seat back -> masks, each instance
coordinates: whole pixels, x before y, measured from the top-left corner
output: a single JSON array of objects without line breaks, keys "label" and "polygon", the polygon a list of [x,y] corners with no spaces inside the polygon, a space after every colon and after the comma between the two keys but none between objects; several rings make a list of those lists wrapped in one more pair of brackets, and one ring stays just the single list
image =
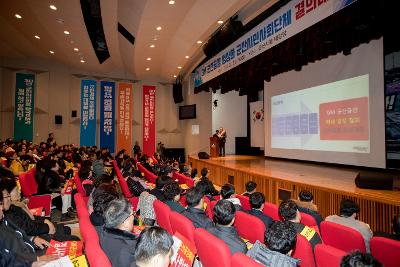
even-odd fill
[{"label": "seat back", "polygon": [[225,243],[225,242],[208,232],[204,229],[200,228],[197,228],[194,235],[196,248],[199,258],[201,262],[204,267],[216,267],[214,266],[223,267],[231,267],[231,254],[229,248]]},{"label": "seat back", "polygon": [[172,231],[174,234],[178,232],[191,242],[194,244],[194,234],[195,228],[192,222],[187,218],[181,214],[174,211],[173,210],[170,214],[170,222]]},{"label": "seat back", "polygon": [[155,200],[153,204],[154,209],[156,217],[156,220],[159,226],[163,228],[171,234],[173,234],[173,233],[170,222],[170,213],[171,211],[169,206],[162,202],[158,200]]},{"label": "seat back", "polygon": [[316,263],[318,267],[336,267],[340,266],[340,263],[343,256],[347,255],[348,254],[344,251],[340,250],[331,246],[322,244],[318,244],[317,246],[316,244],[314,251]]},{"label": "seat back", "polygon": [[118,181],[119,184],[122,192],[126,198],[131,198],[132,196],[132,195],[129,189],[128,185],[119,168],[116,161],[113,161],[113,165],[115,170]]},{"label": "seat back", "polygon": [[205,202],[206,206],[205,212],[207,216],[211,219],[213,219],[213,211],[211,207],[211,202],[208,197],[205,196],[203,199],[204,199],[204,204]]},{"label": "seat back", "polygon": [[76,206],[77,214],[80,221],[83,217],[85,217],[89,218],[89,213],[85,202],[81,194],[80,193],[76,193],[74,196],[74,198]]},{"label": "seat back", "polygon": [[77,172],[74,178],[75,184],[76,182],[76,186],[78,193],[79,193],[83,196],[86,196],[86,192],[83,187],[82,183],[78,174],[78,172]]},{"label": "seat back", "polygon": [[264,243],[265,224],[258,218],[252,215],[246,213],[242,211],[239,211],[235,212],[235,220],[234,225],[238,232],[239,236],[245,239],[249,240],[250,243],[255,243],[257,239],[258,240],[262,243]]},{"label": "seat back", "polygon": [[23,194],[25,197],[29,197],[33,195],[37,194],[37,188],[38,186],[36,182],[34,174],[35,172],[35,168],[32,169],[25,173],[20,174],[19,179],[19,181],[21,186],[21,190]]},{"label": "seat back", "polygon": [[257,262],[251,258],[242,253],[238,252],[234,254],[231,259],[231,267],[262,267],[263,265]]},{"label": "seat back", "polygon": [[301,217],[301,221],[300,221],[301,223],[310,227],[315,227],[315,226],[319,227],[318,226],[317,222],[314,217],[309,214],[301,212],[300,211]]},{"label": "seat back", "polygon": [[387,267],[392,267],[399,266],[400,262],[400,241],[398,241],[382,237],[373,237],[370,241],[371,254],[384,266]]},{"label": "seat back", "polygon": [[173,178],[174,180],[178,180],[178,183],[181,184],[185,184],[186,180],[184,175],[179,173],[175,171],[174,173],[173,171]]},{"label": "seat back", "polygon": [[243,210],[251,210],[251,207],[249,197],[248,197],[241,195],[237,194],[236,197],[240,200],[241,204]]},{"label": "seat back", "polygon": [[361,234],[357,231],[349,227],[344,226],[339,224],[327,221],[324,221],[320,224],[322,237],[324,244],[329,245],[342,250],[348,253],[354,250],[359,250],[364,253],[366,252],[365,242]]},{"label": "seat back", "polygon": [[295,258],[301,259],[300,265],[298,266],[307,267],[315,267],[314,255],[312,249],[311,245],[306,238],[302,236],[299,234],[297,234],[297,240],[294,252],[293,251],[292,257]]},{"label": "seat back", "polygon": [[275,221],[281,221],[278,210],[279,209],[277,205],[267,202],[265,202],[264,205],[264,211],[263,209],[264,214],[265,214],[271,218]]}]

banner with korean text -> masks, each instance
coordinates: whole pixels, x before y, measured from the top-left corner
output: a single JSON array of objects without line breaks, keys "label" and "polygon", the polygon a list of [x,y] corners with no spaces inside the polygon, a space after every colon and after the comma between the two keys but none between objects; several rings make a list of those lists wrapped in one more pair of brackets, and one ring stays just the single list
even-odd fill
[{"label": "banner with korean text", "polygon": [[81,84],[80,123],[80,146],[96,146],[96,80],[82,80]]},{"label": "banner with korean text", "polygon": [[16,140],[25,139],[33,142],[33,130],[34,108],[34,98],[35,76],[34,74],[20,73],[16,73],[15,105],[14,114],[14,139]]},{"label": "banner with korean text", "polygon": [[121,151],[119,150],[125,149],[127,154],[131,154],[132,140],[132,127],[131,118],[132,110],[131,106],[132,102],[133,86],[131,83],[118,83],[118,91],[117,104],[118,108],[117,119],[117,147],[116,152]]},{"label": "banner with korean text", "polygon": [[156,138],[155,133],[156,127],[155,116],[156,86],[151,86],[143,85],[143,153],[149,155],[153,155],[155,151],[155,146]]},{"label": "banner with korean text", "polygon": [[101,93],[100,98],[100,148],[108,148],[111,154],[115,152],[115,126],[114,128],[115,120],[115,82],[105,81],[101,81],[100,84]]},{"label": "banner with korean text", "polygon": [[262,22],[198,68],[195,71],[195,88],[207,82],[231,69],[264,52],[276,45],[288,39],[298,33],[346,7],[357,0],[292,0]]}]

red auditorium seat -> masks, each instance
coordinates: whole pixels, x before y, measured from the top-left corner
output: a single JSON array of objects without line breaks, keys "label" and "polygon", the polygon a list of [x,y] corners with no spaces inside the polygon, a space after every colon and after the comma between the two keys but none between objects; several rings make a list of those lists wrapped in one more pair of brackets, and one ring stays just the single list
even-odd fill
[{"label": "red auditorium seat", "polygon": [[322,244],[317,244],[314,250],[314,251],[316,263],[318,267],[336,267],[340,266],[340,263],[343,256],[347,255],[348,254],[344,251],[340,250],[331,246]]},{"label": "red auditorium seat", "polygon": [[19,179],[19,181],[23,195],[29,200],[28,204],[28,208],[32,209],[35,208],[43,207],[43,208],[45,212],[45,216],[49,217],[50,216],[51,208],[51,196],[50,194],[42,195],[36,195],[38,186],[36,182],[34,174],[35,174],[35,168],[32,169],[25,173],[20,174]]},{"label": "red auditorium seat", "polygon": [[235,253],[231,259],[231,267],[260,267],[265,266],[259,263],[242,253],[238,252],[239,253]]},{"label": "red auditorium seat", "polygon": [[317,227],[318,229],[318,225],[317,222],[314,217],[306,213],[300,212],[301,216],[301,221],[299,221],[303,224],[313,228]]},{"label": "red auditorium seat", "polygon": [[204,267],[231,267],[231,254],[229,249],[227,245],[221,240],[205,230],[206,229],[198,228],[195,231],[195,243],[199,258]]},{"label": "red auditorium seat", "polygon": [[[216,204],[218,201],[211,201],[210,204],[210,208],[213,216],[214,212],[214,208]],[[210,218],[213,219],[213,218],[214,217]]]},{"label": "red auditorium seat", "polygon": [[355,250],[359,250],[364,253],[366,252],[365,242],[361,234],[357,231],[353,229],[333,222],[323,221],[321,224],[321,229],[322,239],[325,244],[329,245],[342,250],[348,252]]},{"label": "red auditorium seat", "polygon": [[300,265],[298,266],[305,267],[315,267],[314,255],[310,244],[305,237],[301,236],[302,235],[297,234],[297,239],[296,246],[292,255],[293,258],[297,258],[301,260]]},{"label": "red auditorium seat", "polygon": [[181,214],[174,211],[173,211],[171,212],[170,213],[170,220],[171,228],[173,233],[178,232],[194,244],[194,234],[195,228],[192,222],[187,218]]},{"label": "red auditorium seat", "polygon": [[238,232],[239,236],[245,239],[249,240],[250,243],[255,243],[257,239],[258,240],[262,243],[264,243],[265,224],[258,218],[254,216],[241,211],[237,211],[235,214],[235,218],[234,225]]},{"label": "red auditorium seat", "polygon": [[131,202],[133,211],[136,211],[137,209],[138,204],[139,200],[139,197],[132,197],[127,199]]},{"label": "red auditorium seat", "polygon": [[153,204],[154,209],[156,217],[156,222],[157,220],[158,225],[166,230],[171,234],[173,234],[173,233],[170,222],[170,213],[171,211],[169,206],[158,200],[155,200]]},{"label": "red auditorium seat", "polygon": [[206,205],[206,207],[205,212],[210,219],[213,219],[213,211],[211,207],[211,202],[208,197],[205,196],[204,198],[204,202]]},{"label": "red auditorium seat", "polygon": [[85,244],[85,253],[88,259],[88,261],[91,267],[110,267],[112,266],[107,256],[102,249],[100,245],[98,240],[88,240]]},{"label": "red auditorium seat", "polygon": [[76,193],[74,196],[76,207],[78,218],[80,219],[84,217],[89,217],[89,213],[85,202],[81,194],[80,193]]},{"label": "red auditorium seat", "polygon": [[373,237],[370,241],[371,254],[381,263],[386,267],[395,267],[400,265],[400,241],[398,241],[382,237]]},{"label": "red auditorium seat", "polygon": [[123,193],[126,198],[131,198],[132,196],[131,192],[130,191],[126,181],[121,173],[121,172],[116,162],[117,161],[113,161],[113,165],[115,170],[119,185],[120,185],[122,193]]},{"label": "red auditorium seat", "polygon": [[236,197],[240,200],[241,204],[243,210],[251,210],[250,201],[249,202],[249,197],[248,197],[241,195],[237,194]]},{"label": "red auditorium seat", "polygon": [[265,214],[271,218],[275,221],[281,221],[278,210],[278,206],[274,204],[267,202],[265,202],[264,205],[264,211],[263,209],[264,214]]},{"label": "red auditorium seat", "polygon": [[74,178],[74,182],[75,181],[78,193],[79,193],[83,196],[86,196],[86,193],[83,187],[80,179],[78,175],[78,174],[77,172]]},{"label": "red auditorium seat", "polygon": [[181,196],[179,202],[184,208],[185,206],[186,208],[187,204],[186,196]]}]

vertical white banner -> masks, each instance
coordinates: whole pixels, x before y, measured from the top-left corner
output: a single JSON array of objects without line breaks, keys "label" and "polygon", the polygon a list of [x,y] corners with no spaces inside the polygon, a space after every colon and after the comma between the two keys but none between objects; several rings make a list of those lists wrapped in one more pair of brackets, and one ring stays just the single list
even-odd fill
[{"label": "vertical white banner", "polygon": [[264,108],[263,101],[257,101],[255,102],[251,102],[250,105],[250,124],[251,130],[250,128],[251,136],[251,146],[253,147],[257,147],[264,148]]}]

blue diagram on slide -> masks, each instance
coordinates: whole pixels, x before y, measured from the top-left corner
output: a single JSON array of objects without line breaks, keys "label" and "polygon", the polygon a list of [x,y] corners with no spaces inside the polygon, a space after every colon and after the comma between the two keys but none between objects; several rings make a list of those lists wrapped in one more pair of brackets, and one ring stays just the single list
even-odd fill
[{"label": "blue diagram on slide", "polygon": [[313,112],[301,101],[301,109],[300,113],[296,114],[285,114],[272,116],[272,136],[274,137],[297,136],[301,137],[301,141],[302,145],[307,143],[311,136],[312,135],[319,135],[319,124],[318,113]]}]

